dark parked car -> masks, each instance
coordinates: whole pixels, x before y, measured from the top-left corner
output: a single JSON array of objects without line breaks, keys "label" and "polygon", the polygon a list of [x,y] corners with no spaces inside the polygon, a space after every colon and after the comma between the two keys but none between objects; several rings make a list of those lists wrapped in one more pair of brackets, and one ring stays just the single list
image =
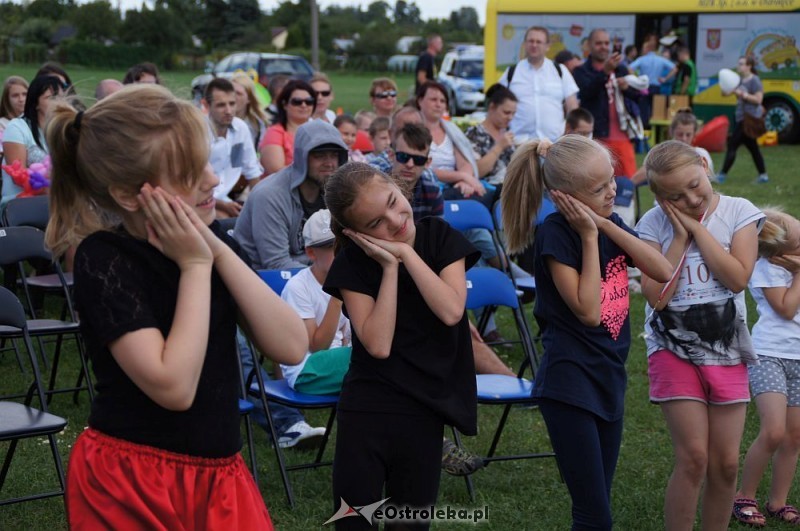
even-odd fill
[{"label": "dark parked car", "polygon": [[215,77],[225,77],[229,78],[236,72],[248,72],[252,70],[257,73],[259,81],[265,88],[268,84],[270,77],[277,74],[287,75],[293,78],[309,81],[315,70],[303,57],[290,55],[271,53],[242,52],[229,55],[220,61],[207,73],[193,79],[191,84],[193,98],[197,101],[201,100],[206,84]]}]

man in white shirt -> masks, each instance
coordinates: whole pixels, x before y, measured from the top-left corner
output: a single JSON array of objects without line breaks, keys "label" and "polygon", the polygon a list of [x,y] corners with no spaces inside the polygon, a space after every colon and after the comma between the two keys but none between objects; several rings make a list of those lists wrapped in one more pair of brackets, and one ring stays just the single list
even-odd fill
[{"label": "man in white shirt", "polygon": [[555,63],[546,57],[549,46],[549,32],[545,27],[533,26],[525,32],[524,46],[527,57],[505,71],[499,82],[510,89],[519,98],[516,114],[509,127],[517,138],[546,138],[553,142],[563,134],[566,113],[579,106],[577,96],[579,89],[568,69]]},{"label": "man in white shirt", "polygon": [[244,176],[248,187],[254,186],[260,179],[264,171],[256,154],[250,131],[246,123],[235,116],[236,99],[234,86],[229,80],[222,78],[214,78],[206,87],[203,103],[208,112],[207,118],[210,136],[210,155],[209,162],[220,181],[214,192],[216,202],[217,218],[238,217],[242,205],[232,200],[229,195],[239,181],[240,177]]}]

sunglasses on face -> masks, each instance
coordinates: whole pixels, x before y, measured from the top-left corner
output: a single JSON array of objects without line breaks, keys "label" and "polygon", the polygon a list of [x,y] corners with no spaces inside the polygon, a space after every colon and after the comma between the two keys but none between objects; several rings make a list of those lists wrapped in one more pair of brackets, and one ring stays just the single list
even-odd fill
[{"label": "sunglasses on face", "polygon": [[293,106],[300,107],[298,106],[304,105],[309,106],[313,106],[316,101],[314,98],[291,98],[288,103]]},{"label": "sunglasses on face", "polygon": [[397,91],[393,90],[390,90],[381,92],[375,94],[374,97],[378,99],[385,99],[395,97],[397,96]]},{"label": "sunglasses on face", "polygon": [[329,97],[332,93],[331,89],[326,91],[317,91],[318,96],[327,97]]},{"label": "sunglasses on face", "polygon": [[408,160],[413,160],[413,164],[416,166],[425,166],[428,161],[428,157],[421,155],[414,155],[406,152],[400,151],[395,151],[395,159],[401,164],[407,164]]}]

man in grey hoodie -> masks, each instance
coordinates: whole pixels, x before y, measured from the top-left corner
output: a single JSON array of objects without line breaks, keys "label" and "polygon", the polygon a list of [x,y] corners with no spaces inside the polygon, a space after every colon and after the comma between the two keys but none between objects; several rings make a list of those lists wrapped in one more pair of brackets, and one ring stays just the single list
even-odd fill
[{"label": "man in grey hoodie", "polygon": [[305,221],[316,211],[325,208],[323,191],[326,180],[338,167],[347,161],[348,153],[339,131],[331,125],[320,120],[314,120],[300,126],[295,133],[293,164],[264,179],[253,188],[235,225],[234,236],[249,257],[254,269],[282,269],[309,266],[309,258],[305,255],[302,228]]}]

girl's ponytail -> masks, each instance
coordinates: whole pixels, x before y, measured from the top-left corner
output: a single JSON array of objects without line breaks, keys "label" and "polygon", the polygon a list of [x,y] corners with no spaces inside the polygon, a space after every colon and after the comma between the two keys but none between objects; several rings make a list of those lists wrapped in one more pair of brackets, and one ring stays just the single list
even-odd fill
[{"label": "girl's ponytail", "polygon": [[516,150],[507,168],[501,195],[502,219],[509,252],[513,254],[522,252],[533,241],[533,223],[541,205],[545,186],[538,152],[540,141],[536,140],[525,144]]},{"label": "girl's ponytail", "polygon": [[81,127],[84,120],[83,112],[77,112],[67,101],[53,101],[51,109],[50,118],[46,127],[46,138],[50,153],[52,164],[51,168],[50,215],[45,237],[46,244],[56,257],[62,255],[69,247],[77,245],[81,239],[101,226],[97,213],[81,179],[77,154]]}]

